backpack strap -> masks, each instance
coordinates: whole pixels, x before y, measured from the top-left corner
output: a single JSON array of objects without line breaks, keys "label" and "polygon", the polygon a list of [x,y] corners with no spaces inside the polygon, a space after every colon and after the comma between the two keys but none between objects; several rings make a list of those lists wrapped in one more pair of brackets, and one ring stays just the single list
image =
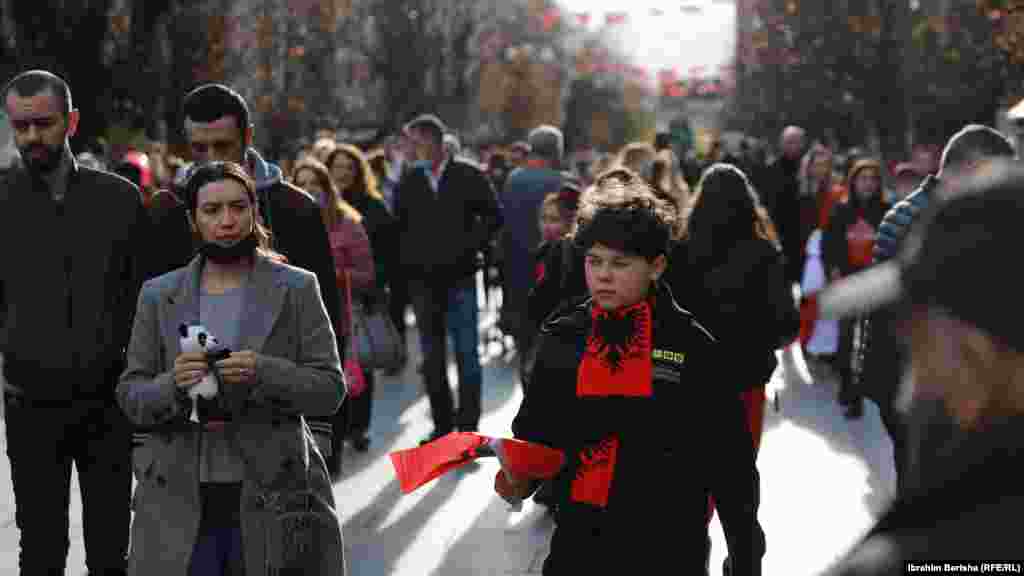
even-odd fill
[{"label": "backpack strap", "polygon": [[560,296],[564,298],[569,284],[569,277],[573,270],[575,252],[573,249],[572,241],[564,237],[561,241],[561,258],[560,269],[559,292]]}]

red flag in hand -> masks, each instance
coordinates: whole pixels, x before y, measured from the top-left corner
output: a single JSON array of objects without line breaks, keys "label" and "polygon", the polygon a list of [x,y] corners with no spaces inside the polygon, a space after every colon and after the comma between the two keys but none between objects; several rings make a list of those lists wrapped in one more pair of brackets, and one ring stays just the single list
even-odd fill
[{"label": "red flag in hand", "polygon": [[492,438],[489,443],[501,463],[503,468],[516,477],[523,478],[542,479],[551,478],[559,472],[564,463],[564,455],[561,451],[539,444],[515,439],[503,438]]},{"label": "red flag in hand", "polygon": [[467,432],[453,432],[433,442],[414,448],[392,452],[390,456],[403,493],[407,494],[447,472],[463,466],[478,458],[495,456],[499,458],[504,468],[518,477],[547,478],[555,475],[562,466],[564,459],[562,452],[542,445],[506,438],[494,438]]}]

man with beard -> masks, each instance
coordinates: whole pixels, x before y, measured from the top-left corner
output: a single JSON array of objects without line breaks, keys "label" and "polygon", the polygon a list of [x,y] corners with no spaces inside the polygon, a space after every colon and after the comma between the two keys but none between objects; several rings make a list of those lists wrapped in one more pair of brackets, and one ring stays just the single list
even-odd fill
[{"label": "man with beard", "polygon": [[68,545],[71,462],[77,468],[82,502],[86,563],[92,575],[125,574],[129,538],[131,479],[130,454],[131,426],[116,404],[114,396],[131,327],[134,305],[143,277],[139,259],[148,227],[138,188],[122,178],[77,165],[68,141],[75,133],[80,119],[65,81],[50,72],[32,69],[13,78],[3,90],[5,106],[24,165],[0,180],[0,240],[7,248],[5,265],[0,270],[0,351],[4,356],[6,435],[19,530],[21,575],[64,574]]},{"label": "man with beard", "polygon": [[799,283],[802,270],[802,256],[803,246],[801,240],[799,198],[799,182],[798,177],[801,159],[805,148],[805,130],[796,126],[787,126],[782,133],[780,142],[782,153],[771,169],[766,171],[766,181],[754,182],[757,188],[762,194],[772,219],[778,230],[786,260],[786,278],[789,283]]},{"label": "man with beard", "polygon": [[[280,168],[267,162],[252,148],[254,127],[251,123],[248,106],[240,94],[228,87],[220,84],[207,84],[198,87],[185,96],[184,103],[185,132],[194,162],[225,161],[235,162],[245,167],[256,182],[261,223],[271,231],[272,249],[284,256],[291,265],[306,269],[316,274],[322,298],[333,326],[338,327],[340,307],[334,261],[318,204],[309,194],[283,180]],[[152,212],[161,244],[159,257],[163,265],[162,273],[185,266],[197,250],[196,240],[188,224],[185,204],[167,192],[154,198]],[[344,430],[335,430],[335,419],[310,419],[309,423],[332,468],[336,472]],[[345,406],[338,413],[345,414]]]}]

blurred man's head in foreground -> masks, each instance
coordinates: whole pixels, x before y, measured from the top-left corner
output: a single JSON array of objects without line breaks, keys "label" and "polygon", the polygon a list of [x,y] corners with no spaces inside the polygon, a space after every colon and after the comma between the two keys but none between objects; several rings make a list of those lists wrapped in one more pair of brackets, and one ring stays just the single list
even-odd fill
[{"label": "blurred man's head in foreground", "polygon": [[978,124],[971,124],[966,126],[951,137],[942,152],[940,163],[940,175],[945,176],[952,170],[964,174],[971,172],[981,164],[996,158],[1012,159],[1015,155],[1015,147],[1011,140],[1001,133],[990,127]]}]

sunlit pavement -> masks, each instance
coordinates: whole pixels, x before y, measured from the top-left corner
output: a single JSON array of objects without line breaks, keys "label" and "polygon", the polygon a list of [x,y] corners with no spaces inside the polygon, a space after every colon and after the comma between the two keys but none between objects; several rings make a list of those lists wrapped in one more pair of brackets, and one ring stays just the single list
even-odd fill
[{"label": "sunlit pavement", "polygon": [[[513,512],[491,491],[497,464],[489,461],[441,478],[409,495],[401,495],[386,453],[392,450],[414,446],[431,428],[428,405],[417,372],[415,330],[408,335],[413,353],[404,375],[378,378],[369,452],[361,455],[346,447],[343,477],[334,488],[346,541],[349,573],[356,576],[515,575],[539,573],[553,525],[542,507],[527,503],[521,512]],[[835,378],[817,369],[821,382],[813,383],[800,355],[784,354],[782,364],[770,387],[770,394],[779,393],[780,413],[769,407],[759,462],[762,482],[761,521],[767,535],[768,551],[764,560],[765,574],[788,576],[819,574],[866,530],[885,504],[895,485],[891,462],[891,448],[873,403],[867,402],[863,419],[851,422],[844,420],[834,400]],[[505,435],[521,399],[512,360],[493,343],[485,358],[483,434]],[[18,531],[14,523],[14,499],[10,488],[8,459],[0,457],[0,575],[17,574]],[[67,574],[80,575],[85,571],[77,484],[72,486],[71,541]],[[719,574],[726,547],[716,519],[712,526],[713,545],[712,574]],[[453,383],[457,377],[453,364],[449,368]]]}]

